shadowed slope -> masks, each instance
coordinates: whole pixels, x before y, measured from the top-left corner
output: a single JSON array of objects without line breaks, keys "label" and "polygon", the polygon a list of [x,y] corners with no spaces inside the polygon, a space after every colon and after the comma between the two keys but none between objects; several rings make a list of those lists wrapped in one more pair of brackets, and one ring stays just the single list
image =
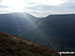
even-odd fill
[{"label": "shadowed slope", "polygon": [[48,47],[52,48],[56,50],[63,51],[75,51],[75,43],[74,45],[75,41],[75,14],[66,14],[62,15],[49,15],[48,17],[44,18],[43,19],[43,20],[39,22],[36,26],[37,27],[33,27],[35,28],[33,29],[29,32],[28,32],[21,36],[25,36],[24,37],[26,36],[30,38],[29,39],[39,44],[44,45]]}]

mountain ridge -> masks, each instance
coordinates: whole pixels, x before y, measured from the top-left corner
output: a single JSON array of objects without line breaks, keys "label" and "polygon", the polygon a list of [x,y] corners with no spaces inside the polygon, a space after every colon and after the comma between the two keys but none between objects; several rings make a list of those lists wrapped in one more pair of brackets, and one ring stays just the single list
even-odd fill
[{"label": "mountain ridge", "polygon": [[[69,49],[73,51],[74,49],[75,51],[75,49],[74,46],[75,48],[74,41],[75,39],[74,39],[75,33],[74,35],[75,29],[75,15],[73,14],[66,14],[65,16],[63,15],[59,16],[59,15],[54,16],[56,15],[45,17],[47,18],[39,18],[35,19],[35,17],[32,16],[30,17],[28,15],[27,18],[24,14],[23,17],[21,14],[15,13],[17,14],[12,14],[11,16],[11,14],[6,16],[2,16],[1,14],[0,19],[0,31],[8,33],[14,35],[18,36],[24,39],[26,39],[32,42],[38,43],[38,44],[46,46],[50,48],[52,48],[56,50],[62,51],[66,49],[66,50],[70,50]],[[58,48],[60,49],[55,49]],[[32,17],[33,17],[32,19],[31,17]],[[73,40],[71,40],[72,38]]]},{"label": "mountain ridge", "polygon": [[[31,40],[42,45],[44,45],[48,47],[50,47],[57,50],[62,51],[69,51],[67,50],[72,51],[74,51],[75,50],[74,46],[75,47],[74,43],[75,43],[74,39],[75,40],[74,35],[75,37],[75,35],[74,31],[75,33],[75,25],[74,27],[75,23],[75,14],[68,14],[64,15],[52,15],[51,17],[51,15],[45,18],[42,18],[44,19],[35,26],[37,27],[33,27],[35,28],[26,34],[25,32],[25,35],[29,34],[28,35],[28,37],[31,36],[33,37],[29,39],[31,39]],[[60,49],[56,49],[56,47],[58,48]],[[35,38],[36,35],[36,40]],[[39,43],[38,41],[39,39]]]}]

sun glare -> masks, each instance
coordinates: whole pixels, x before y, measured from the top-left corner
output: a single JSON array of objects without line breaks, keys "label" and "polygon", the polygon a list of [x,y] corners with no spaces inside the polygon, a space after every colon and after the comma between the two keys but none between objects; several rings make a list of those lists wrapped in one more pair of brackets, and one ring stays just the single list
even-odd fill
[{"label": "sun glare", "polygon": [[[24,12],[25,10],[24,9],[28,7],[31,7],[32,6],[33,8],[34,4],[32,4],[32,3],[37,3],[38,4],[40,3],[40,4],[51,5],[51,6],[56,6],[65,2],[65,0],[2,0],[2,5],[4,5],[7,6],[7,7],[12,9],[11,12]],[[29,2],[26,2],[26,1],[29,1]],[[33,2],[31,3],[31,2]],[[0,3],[1,4],[1,3]]]},{"label": "sun glare", "polygon": [[25,6],[23,5],[25,5],[23,0],[4,0],[2,1],[4,5],[9,6],[7,7],[12,8],[12,11],[18,12],[22,12],[23,11]]}]

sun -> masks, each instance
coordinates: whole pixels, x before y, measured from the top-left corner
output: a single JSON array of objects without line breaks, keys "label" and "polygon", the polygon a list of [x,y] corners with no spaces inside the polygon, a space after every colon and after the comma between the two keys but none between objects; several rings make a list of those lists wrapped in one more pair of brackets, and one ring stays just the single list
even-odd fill
[{"label": "sun", "polygon": [[24,9],[25,5],[23,0],[4,0],[2,1],[4,5],[9,6],[7,7],[12,8],[12,11],[18,12],[22,12]]}]

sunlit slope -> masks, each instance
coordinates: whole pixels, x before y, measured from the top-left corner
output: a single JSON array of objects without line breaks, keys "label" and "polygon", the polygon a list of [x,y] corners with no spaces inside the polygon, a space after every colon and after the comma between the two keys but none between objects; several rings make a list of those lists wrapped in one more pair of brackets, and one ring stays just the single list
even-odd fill
[{"label": "sunlit slope", "polygon": [[29,31],[31,28],[32,30],[32,27],[40,20],[35,17],[29,14],[25,13],[10,13],[8,14],[0,14],[0,30],[4,32],[10,33],[14,35],[19,35],[21,33]]},{"label": "sunlit slope", "polygon": [[52,50],[52,49],[44,47],[34,43],[28,41],[15,36],[14,36],[0,32],[0,56],[58,56],[57,52]]}]

